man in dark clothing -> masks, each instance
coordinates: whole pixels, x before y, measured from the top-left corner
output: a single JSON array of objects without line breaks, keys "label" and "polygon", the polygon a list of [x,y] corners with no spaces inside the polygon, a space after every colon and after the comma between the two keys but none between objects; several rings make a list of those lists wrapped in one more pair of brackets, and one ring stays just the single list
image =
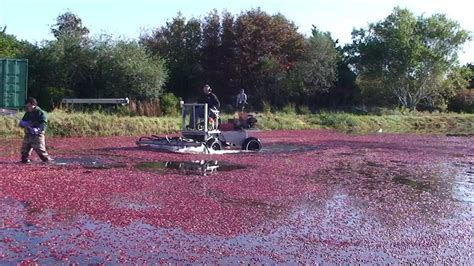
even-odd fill
[{"label": "man in dark clothing", "polygon": [[[203,88],[203,95],[201,98],[198,102],[198,103],[203,104],[207,104],[208,106],[208,114],[210,118],[217,119],[218,108],[220,107],[220,102],[217,97],[213,92],[212,94],[212,90],[209,85],[205,84]],[[205,112],[204,108],[200,107],[197,107],[193,110],[195,110],[195,114],[190,116],[190,126],[193,127],[195,126],[195,122],[198,123],[198,121],[203,119],[204,117]],[[195,117],[197,121],[193,121]]]},{"label": "man in dark clothing", "polygon": [[47,116],[45,112],[39,107],[35,98],[30,97],[25,101],[26,112],[19,124],[24,130],[25,134],[22,145],[21,152],[21,163],[27,163],[31,161],[27,158],[31,155],[32,148],[35,151],[43,162],[47,162],[53,160],[48,154],[46,150],[45,141],[45,131],[47,127]]},{"label": "man in dark clothing", "polygon": [[220,106],[220,103],[217,97],[213,92],[212,94],[212,90],[209,85],[206,84],[203,88],[203,94],[204,92],[203,100],[199,103],[207,103],[209,109],[214,109],[218,110]]}]

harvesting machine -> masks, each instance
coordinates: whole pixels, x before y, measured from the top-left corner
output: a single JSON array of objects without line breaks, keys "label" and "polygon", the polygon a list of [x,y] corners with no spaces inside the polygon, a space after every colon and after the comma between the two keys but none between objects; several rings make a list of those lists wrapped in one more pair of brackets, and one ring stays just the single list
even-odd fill
[{"label": "harvesting machine", "polygon": [[219,114],[217,110],[208,109],[207,104],[182,104],[182,119],[181,136],[173,137],[160,137],[155,135],[140,137],[136,144],[140,147],[145,147],[160,150],[179,152],[189,152],[210,153],[228,148],[238,148],[245,151],[259,151],[262,147],[261,141],[257,138],[248,135],[248,130],[255,127],[257,121],[255,117],[246,113],[240,113],[238,118],[231,119],[226,123],[220,123]]}]

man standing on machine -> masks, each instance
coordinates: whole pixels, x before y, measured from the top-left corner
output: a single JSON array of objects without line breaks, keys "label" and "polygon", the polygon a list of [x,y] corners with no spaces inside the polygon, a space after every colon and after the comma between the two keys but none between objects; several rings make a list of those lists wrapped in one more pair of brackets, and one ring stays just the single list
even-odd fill
[{"label": "man standing on machine", "polygon": [[[199,101],[197,102],[201,104],[206,104],[208,105],[208,109],[209,117],[213,119],[214,122],[217,118],[218,114],[218,110],[220,106],[220,102],[217,97],[212,91],[211,87],[207,84],[202,88],[203,95]],[[195,114],[190,116],[190,126],[191,128],[195,128],[195,124],[194,117],[196,118],[196,122],[197,124],[199,120],[204,119],[204,115],[205,111],[202,107],[196,107],[195,110]]]},{"label": "man standing on machine", "polygon": [[200,103],[207,103],[208,105],[209,110],[218,110],[220,107],[220,102],[217,97],[212,91],[211,87],[207,84],[205,86],[204,84],[203,90],[204,96]]}]

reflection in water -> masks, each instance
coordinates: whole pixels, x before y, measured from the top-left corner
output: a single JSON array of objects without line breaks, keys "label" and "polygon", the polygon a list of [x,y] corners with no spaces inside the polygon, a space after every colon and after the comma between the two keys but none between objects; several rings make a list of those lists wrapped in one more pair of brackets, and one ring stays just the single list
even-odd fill
[{"label": "reflection in water", "polygon": [[[106,221],[98,220],[85,214],[75,214],[73,222],[66,222],[61,219],[55,219],[56,211],[47,209],[30,210],[34,204],[20,202],[7,197],[0,197],[0,228],[2,235],[0,242],[0,264],[6,263],[17,264],[23,262],[29,258],[35,258],[33,262],[44,264],[73,263],[84,262],[91,264],[111,263],[115,264],[122,263],[144,264],[148,262],[162,263],[203,262],[219,261],[224,264],[229,264],[243,258],[239,253],[244,249],[250,261],[271,263],[273,259],[268,252],[262,250],[262,245],[270,247],[276,243],[269,243],[262,236],[251,234],[239,235],[232,238],[221,237],[210,234],[203,235],[186,232],[179,227],[179,220],[169,226],[155,226],[138,219],[124,226],[118,226]],[[262,202],[244,202],[222,198],[224,205],[251,207],[268,209],[268,205]],[[113,199],[115,207],[125,208],[140,212],[155,207],[144,204],[130,206],[129,202]]]},{"label": "reflection in water", "polygon": [[65,166],[80,165],[84,168],[91,169],[102,169],[121,168],[126,167],[126,164],[117,162],[111,159],[104,157],[83,156],[83,157],[60,158],[56,158],[51,164],[59,166]]},{"label": "reflection in water", "polygon": [[[336,185],[327,186],[322,199],[308,200],[295,207],[283,226],[279,225],[274,233],[277,239],[282,239],[281,246],[287,247],[287,251],[297,252],[301,250],[306,251],[298,256],[299,260],[306,262],[317,262],[322,263],[327,262],[329,258],[336,258],[328,261],[337,262],[337,264],[356,263],[394,263],[398,261],[386,247],[383,251],[377,246],[387,240],[387,229],[371,214],[367,212],[369,206],[364,206],[363,200],[349,194],[344,186]],[[318,247],[317,249],[307,249],[306,242]],[[295,243],[293,239],[300,239]]]},{"label": "reflection in water", "polygon": [[[0,228],[1,232],[0,247],[0,264],[16,264],[28,262],[28,258],[36,258],[29,263],[36,262],[42,264],[52,264],[78,262],[86,262],[90,264],[96,264],[109,262],[122,263],[134,257],[136,263],[142,264],[149,260],[159,261],[174,253],[174,247],[171,242],[166,240],[171,235],[184,239],[185,233],[178,229],[163,229],[148,225],[138,221],[126,227],[116,227],[108,223],[95,220],[85,215],[76,216],[73,223],[65,223],[54,220],[55,211],[45,210],[30,212],[27,202],[26,205],[7,197],[2,197],[0,201]],[[179,261],[182,257],[176,256],[175,261]],[[33,218],[34,222],[25,222]],[[2,212],[7,209],[9,213]],[[33,217],[33,213],[38,217]]]},{"label": "reflection in water", "polygon": [[246,166],[217,161],[215,160],[197,160],[193,161],[177,161],[155,162],[145,162],[137,164],[136,167],[141,170],[156,170],[160,171],[167,170],[176,170],[181,173],[189,175],[206,175],[214,173],[218,171],[230,171],[234,170],[245,169]]},{"label": "reflection in water", "polygon": [[474,204],[474,163],[465,163],[463,164],[455,164],[455,166],[461,169],[459,174],[455,175],[453,181],[452,194],[453,198],[459,201]]},{"label": "reflection in water", "polygon": [[[458,164],[454,167],[442,164],[436,165],[431,168],[397,165],[393,167],[375,162],[365,160],[347,162],[343,160],[336,163],[336,167],[318,169],[314,175],[304,179],[323,185],[325,202],[303,204],[294,211],[299,214],[304,213],[304,229],[298,230],[318,232],[317,235],[305,235],[300,237],[312,238],[316,241],[332,240],[333,250],[348,243],[353,243],[344,248],[345,254],[350,254],[370,264],[375,261],[396,263],[405,260],[423,261],[428,253],[440,258],[469,261],[472,244],[471,237],[474,233],[472,222],[474,218],[473,197],[474,191],[472,163]],[[378,245],[385,240],[387,244],[382,251]],[[377,254],[366,252],[378,250]],[[291,227],[285,226],[283,231]]]}]

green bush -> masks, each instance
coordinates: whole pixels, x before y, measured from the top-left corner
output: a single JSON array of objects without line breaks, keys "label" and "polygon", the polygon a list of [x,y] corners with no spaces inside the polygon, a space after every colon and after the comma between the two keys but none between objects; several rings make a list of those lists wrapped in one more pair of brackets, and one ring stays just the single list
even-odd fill
[{"label": "green bush", "polygon": [[262,106],[263,104],[263,112],[267,114],[271,113],[272,109],[272,107],[270,103],[266,101],[263,101]]},{"label": "green bush", "polygon": [[145,48],[135,41],[130,41],[120,40],[116,41],[108,40],[99,40],[95,45],[94,51],[98,54],[96,69],[95,82],[100,85],[97,92],[100,97],[127,97],[135,99],[139,101],[147,101],[158,98],[162,92],[162,88],[168,77],[165,61],[159,57],[150,55]]},{"label": "green bush", "polygon": [[307,115],[311,114],[312,113],[309,107],[305,105],[300,105],[302,106],[298,106],[298,114]]},{"label": "green bush", "polygon": [[453,111],[460,112],[470,113],[474,113],[474,89],[464,89],[457,94],[451,102],[449,106],[449,109]]},{"label": "green bush", "polygon": [[179,99],[172,93],[164,93],[160,98],[160,103],[161,109],[164,115],[175,116],[179,113],[180,107]]},{"label": "green bush", "polygon": [[288,103],[290,104],[285,105],[282,110],[283,113],[288,114],[296,114],[296,109],[295,104],[291,103]]},{"label": "green bush", "polygon": [[351,130],[358,126],[358,121],[353,115],[345,113],[321,113],[319,116],[321,125],[326,126],[330,128],[341,129]]},{"label": "green bush", "polygon": [[264,114],[257,117],[258,121],[257,127],[260,129],[269,130],[288,130],[307,129],[311,128],[311,125],[305,122],[305,121],[295,114],[288,114],[280,112],[275,114],[269,113]]},{"label": "green bush", "polygon": [[71,95],[73,95],[73,92],[74,91],[63,88],[51,87],[47,87],[47,95],[50,97],[48,97],[50,100],[50,104],[52,105],[50,110],[52,110],[57,107],[61,105],[61,100]]}]

